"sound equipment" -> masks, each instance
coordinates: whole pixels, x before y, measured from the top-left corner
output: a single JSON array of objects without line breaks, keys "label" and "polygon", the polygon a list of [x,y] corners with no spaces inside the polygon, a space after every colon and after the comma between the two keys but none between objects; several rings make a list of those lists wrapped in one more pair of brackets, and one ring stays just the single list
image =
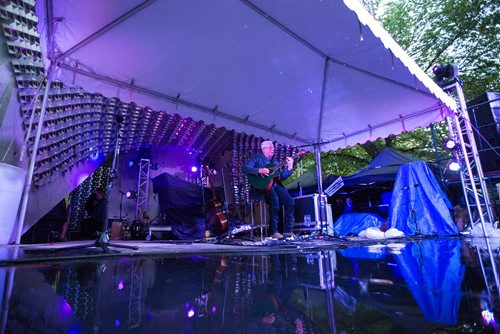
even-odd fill
[{"label": "sound equipment", "polygon": [[[272,162],[263,167],[269,169],[269,175],[267,176],[261,174],[253,175],[248,173],[248,180],[251,186],[256,189],[265,192],[269,190],[277,179],[279,179],[280,174],[279,170],[287,164],[286,160],[278,164]],[[308,153],[304,151],[300,151],[292,156],[293,160],[298,157],[302,157]]]},{"label": "sound equipment", "polygon": [[[499,152],[500,148],[500,93],[486,92],[467,103],[469,116],[471,123],[476,130],[473,130],[479,153],[482,168],[484,173],[495,173],[500,172],[500,159],[495,151]],[[477,132],[481,134],[480,136]]]},{"label": "sound equipment", "polygon": [[[294,197],[295,207],[294,205],[294,210],[295,223],[293,229],[294,232],[307,232],[320,231],[322,223],[320,220],[320,205],[319,201],[320,199],[319,195],[317,193],[309,195]],[[326,219],[327,227],[327,235],[333,235],[333,222],[332,209],[330,204],[327,204],[326,211],[327,215]],[[325,195],[322,195],[326,204],[327,200]]]}]

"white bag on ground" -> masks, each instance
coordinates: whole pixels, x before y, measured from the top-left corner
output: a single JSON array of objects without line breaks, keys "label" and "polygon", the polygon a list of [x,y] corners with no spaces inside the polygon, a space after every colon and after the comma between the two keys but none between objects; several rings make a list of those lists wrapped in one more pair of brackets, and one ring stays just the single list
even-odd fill
[{"label": "white bag on ground", "polygon": [[385,232],[385,238],[391,238],[404,237],[405,235],[403,232],[395,228],[391,228]]},{"label": "white bag on ground", "polygon": [[370,228],[364,230],[359,233],[358,236],[370,239],[384,239],[384,233],[379,229],[374,227],[370,227]]}]

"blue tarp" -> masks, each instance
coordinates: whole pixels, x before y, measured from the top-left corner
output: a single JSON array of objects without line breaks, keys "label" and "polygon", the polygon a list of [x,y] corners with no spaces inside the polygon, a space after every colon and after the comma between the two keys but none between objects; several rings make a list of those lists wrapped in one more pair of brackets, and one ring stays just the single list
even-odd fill
[{"label": "blue tarp", "polygon": [[337,236],[343,237],[352,234],[357,235],[361,232],[371,227],[380,228],[383,223],[383,219],[379,215],[371,213],[348,213],[342,215],[334,224],[334,230]]},{"label": "blue tarp", "polygon": [[393,190],[393,194],[391,200],[389,217],[388,221],[391,228],[395,228],[401,231],[406,235],[420,234],[425,235],[451,235],[459,233],[458,229],[452,218],[450,211],[452,207],[445,194],[440,187],[437,181],[425,162],[419,161],[400,166]]},{"label": "blue tarp", "polygon": [[426,318],[434,322],[451,325],[456,324],[461,294],[461,286],[464,275],[464,267],[461,263],[461,239],[441,239],[439,240],[423,240],[417,243],[408,243],[400,254],[395,254],[402,275],[407,283],[409,289]]},{"label": "blue tarp", "polygon": [[341,255],[347,258],[358,259],[384,259],[387,255],[387,251],[386,247],[377,248],[369,247],[348,247],[350,248],[343,249],[339,251]]}]

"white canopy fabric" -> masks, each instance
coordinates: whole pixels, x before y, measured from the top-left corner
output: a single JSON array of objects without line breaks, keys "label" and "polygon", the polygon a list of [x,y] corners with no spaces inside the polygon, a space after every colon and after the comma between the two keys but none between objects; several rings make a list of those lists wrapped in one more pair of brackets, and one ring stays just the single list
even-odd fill
[{"label": "white canopy fabric", "polygon": [[[57,78],[67,84],[80,86],[92,93],[97,93],[172,113],[292,145],[328,140],[322,150],[331,150],[425,126],[441,119],[456,108],[455,102],[436,85],[393,40],[356,0],[307,1],[303,0],[210,0],[155,1],[125,0],[45,0],[37,3],[43,53],[59,63]],[[53,36],[53,48],[47,49],[49,36]]]}]

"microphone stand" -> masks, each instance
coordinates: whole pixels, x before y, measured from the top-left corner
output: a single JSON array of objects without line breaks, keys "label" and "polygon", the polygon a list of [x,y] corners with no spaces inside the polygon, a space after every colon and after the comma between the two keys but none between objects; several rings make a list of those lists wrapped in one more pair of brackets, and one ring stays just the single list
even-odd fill
[{"label": "microphone stand", "polygon": [[115,117],[118,125],[116,140],[113,159],[110,174],[110,179],[108,183],[105,200],[105,214],[102,218],[102,222],[101,231],[93,244],[74,246],[63,248],[59,248],[56,250],[65,250],[82,249],[86,248],[95,247],[101,249],[105,253],[114,252],[118,251],[108,249],[110,247],[130,249],[137,250],[140,248],[137,246],[119,245],[109,243],[108,228],[109,204],[108,206],[109,197],[114,186],[114,182],[117,177],[117,173],[116,168],[117,160],[119,153],[120,139],[120,135],[121,125],[123,121],[123,117],[119,115]]}]

